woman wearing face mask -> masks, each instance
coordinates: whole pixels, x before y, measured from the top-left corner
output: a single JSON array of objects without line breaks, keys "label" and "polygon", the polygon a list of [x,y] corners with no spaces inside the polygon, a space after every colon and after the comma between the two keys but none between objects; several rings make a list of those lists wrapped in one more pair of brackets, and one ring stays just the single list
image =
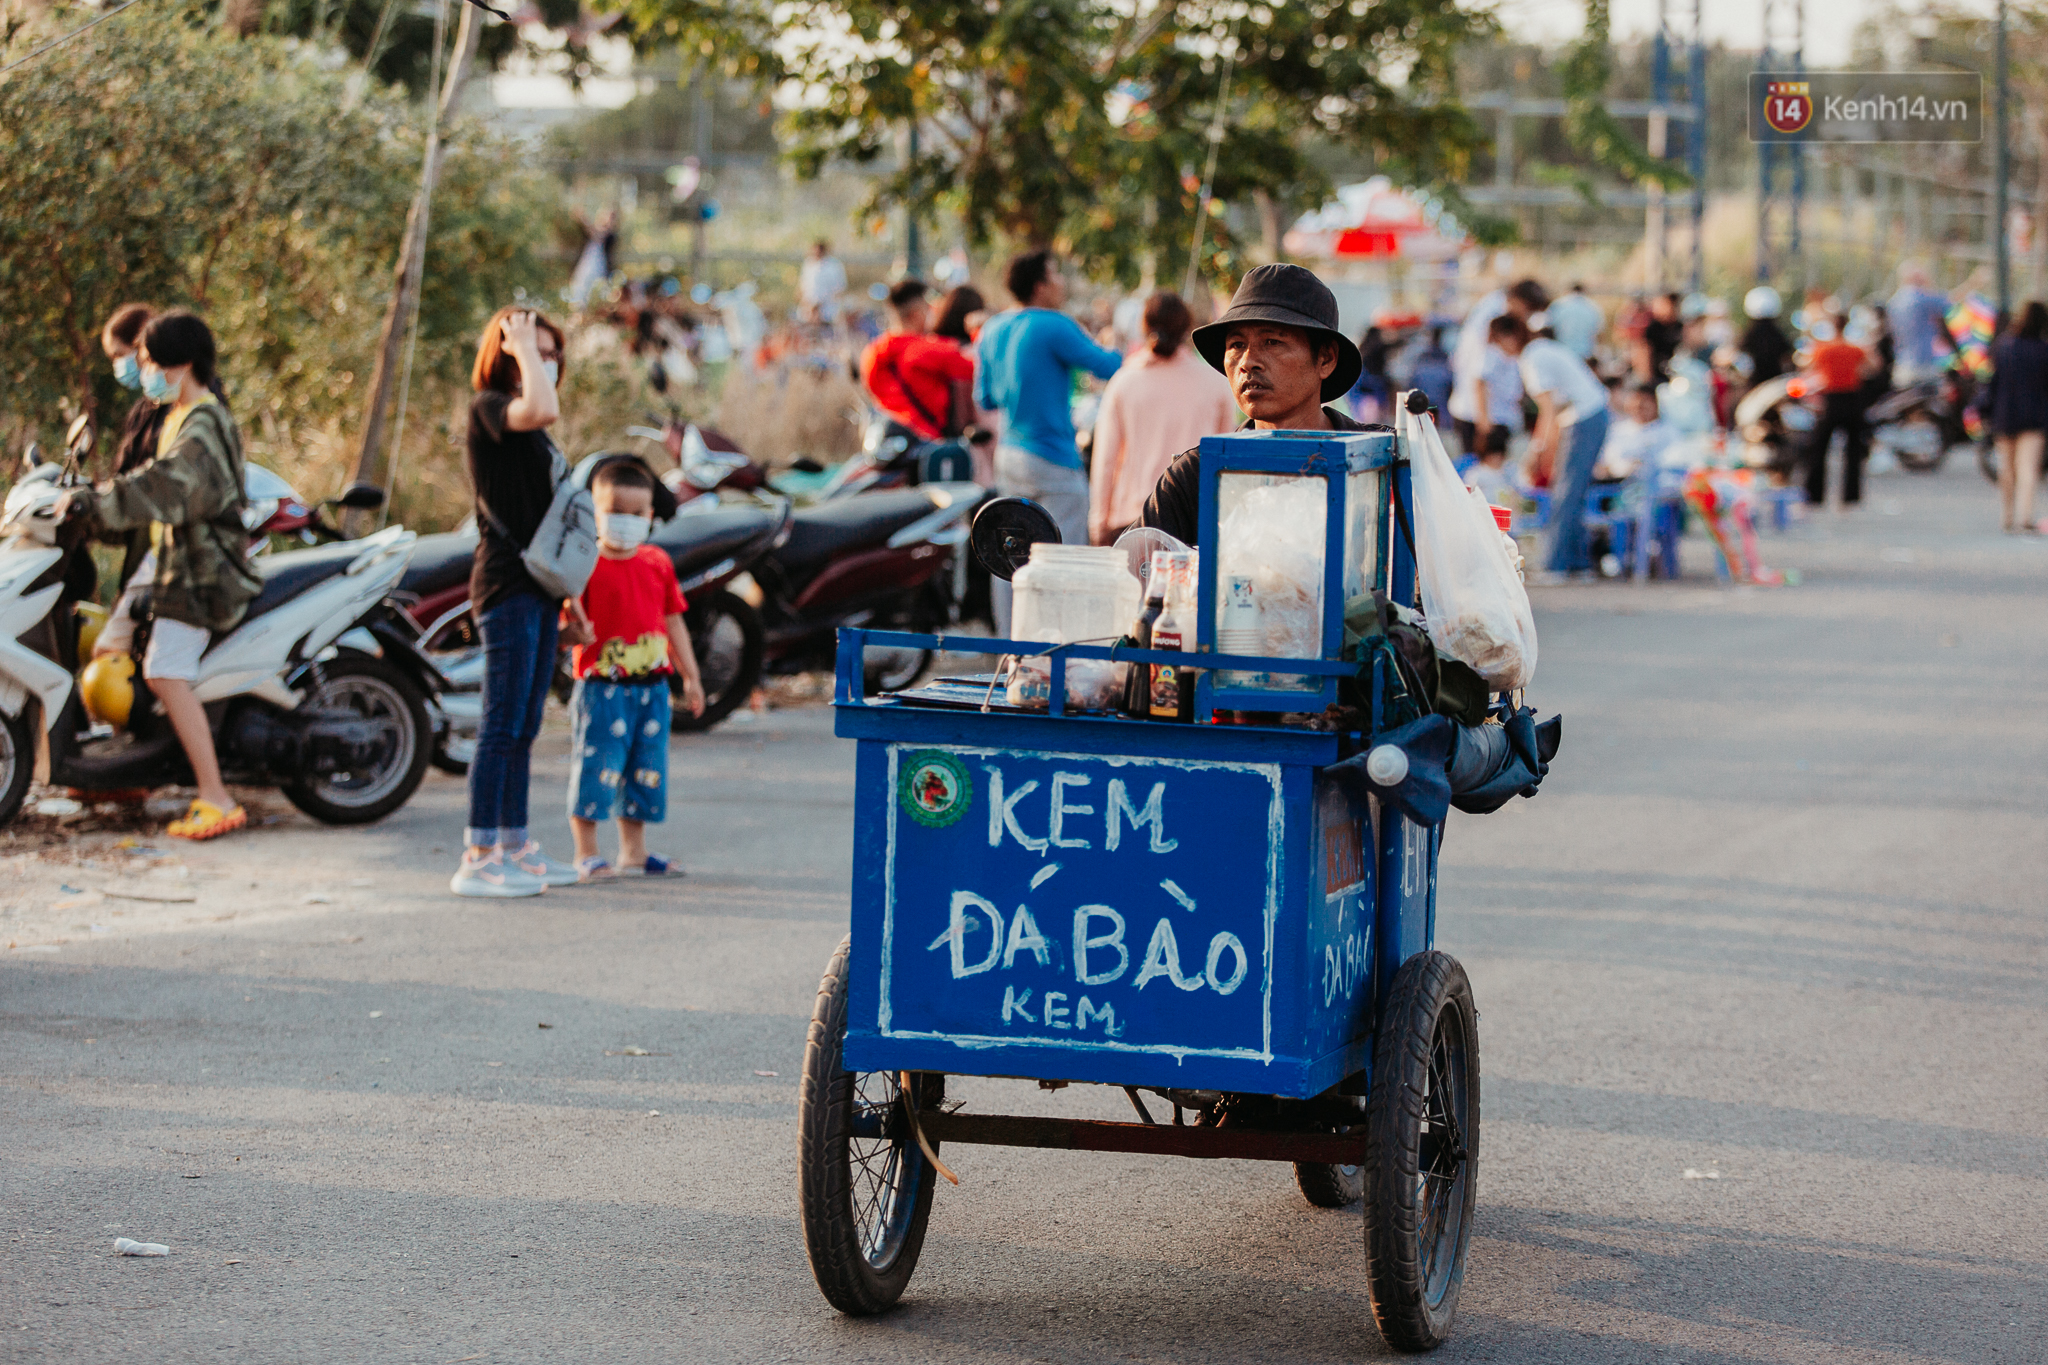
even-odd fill
[{"label": "woman wearing face mask", "polygon": [[[167,408],[140,394],[142,385],[139,355],[142,329],[155,317],[155,310],[147,304],[129,303],[113,311],[99,335],[102,349],[112,365],[114,377],[122,389],[134,392],[114,454],[114,473],[127,474],[154,459]],[[102,538],[125,547],[118,583],[126,585],[132,582],[151,547],[150,528],[144,525],[121,534],[106,533]],[[122,626],[125,634],[132,626]]]},{"label": "woman wearing face mask", "polygon": [[168,834],[206,840],[245,827],[246,814],[223,785],[206,715],[192,688],[212,633],[233,629],[262,587],[262,578],[246,561],[247,532],[241,524],[243,459],[240,433],[209,386],[216,380],[216,348],[205,322],[189,312],[173,312],[149,320],[136,353],[142,392],[162,410],[158,439],[146,462],[94,490],[70,494],[71,505],[83,505],[98,533],[147,530],[149,545],[95,645],[95,656],[128,654],[132,648],[134,600],[146,588],[151,598],[151,631],[141,670],[184,748],[199,791],[186,817],[170,824]]},{"label": "woman wearing face mask", "polygon": [[[142,379],[140,351],[142,331],[156,315],[156,310],[148,304],[130,303],[117,308],[107,319],[100,335],[101,349],[111,363],[116,382],[124,389],[139,395],[130,404],[115,451],[114,473],[126,474],[155,458],[157,442],[168,407],[141,395]],[[205,383],[208,390],[225,408],[228,398],[217,373]]]},{"label": "woman wearing face mask", "polygon": [[467,443],[480,537],[470,583],[472,607],[480,627],[486,662],[483,704],[476,750],[468,775],[469,807],[465,855],[449,886],[458,896],[524,897],[578,880],[574,866],[548,857],[527,832],[530,748],[539,730],[557,652],[559,600],[549,598],[527,572],[521,558],[552,501],[556,450],[545,430],[559,418],[557,390],[565,336],[553,322],[532,311],[507,307],[496,312],[484,328],[472,375],[474,389]]},{"label": "woman wearing face mask", "polygon": [[[100,336],[101,349],[111,362],[115,379],[122,388],[139,394],[142,386],[139,353],[141,332],[156,313],[148,304],[129,303],[115,310],[105,323]],[[165,408],[140,395],[130,404],[115,454],[115,473],[126,473],[155,457],[155,440],[160,431]]]}]

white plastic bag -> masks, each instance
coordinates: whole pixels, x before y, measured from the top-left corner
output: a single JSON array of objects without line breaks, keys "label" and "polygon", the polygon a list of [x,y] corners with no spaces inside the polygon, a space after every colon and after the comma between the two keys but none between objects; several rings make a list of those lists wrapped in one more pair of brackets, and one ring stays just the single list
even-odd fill
[{"label": "white plastic bag", "polygon": [[1530,603],[1489,510],[1463,486],[1432,422],[1398,404],[1399,431],[1412,471],[1415,550],[1423,607],[1431,640],[1440,652],[1470,666],[1496,691],[1523,688],[1532,680],[1537,658],[1537,637]]}]

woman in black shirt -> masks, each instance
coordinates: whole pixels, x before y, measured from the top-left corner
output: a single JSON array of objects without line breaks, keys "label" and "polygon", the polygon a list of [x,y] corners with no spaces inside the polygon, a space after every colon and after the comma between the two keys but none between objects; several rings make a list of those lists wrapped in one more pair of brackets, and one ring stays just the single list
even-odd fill
[{"label": "woman in black shirt", "polygon": [[1999,460],[1999,487],[2003,528],[2007,533],[2040,534],[2035,515],[2035,498],[2048,436],[2048,305],[2032,300],[2021,308],[2019,315],[1994,348],[1988,403]]},{"label": "woman in black shirt", "polygon": [[539,730],[557,652],[559,602],[547,597],[524,568],[522,557],[552,500],[561,458],[545,430],[560,416],[557,394],[564,340],[560,327],[535,312],[505,307],[484,328],[472,376],[474,390],[468,433],[468,467],[475,491],[479,540],[471,581],[471,602],[482,636],[486,664],[483,705],[476,751],[468,773],[469,805],[464,858],[450,885],[457,895],[484,897],[525,896],[577,880],[573,865],[548,858],[526,831],[531,746]]}]

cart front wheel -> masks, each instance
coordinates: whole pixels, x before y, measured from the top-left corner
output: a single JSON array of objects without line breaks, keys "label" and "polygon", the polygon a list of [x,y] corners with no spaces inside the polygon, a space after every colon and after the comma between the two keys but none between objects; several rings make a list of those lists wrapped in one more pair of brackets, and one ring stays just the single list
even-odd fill
[{"label": "cart front wheel", "polygon": [[1474,1214],[1480,1107],[1480,1078],[1475,1006],[1465,969],[1447,954],[1429,950],[1406,961],[1397,973],[1382,1016],[1369,1101],[1364,1223],[1368,1272],[1375,1318],[1388,1344],[1400,1351],[1430,1351],[1446,1339],[1455,1313]]},{"label": "cart front wheel", "polygon": [[935,1104],[942,1094],[943,1076],[910,1072],[907,1091],[898,1072],[849,1073],[842,1061],[847,1012],[847,941],[842,940],[822,978],[809,1031],[799,1115],[801,1213],[810,1263],[821,1292],[834,1307],[853,1316],[880,1313],[897,1303],[916,1266],[927,1226],[936,1176],[910,1128],[910,1108]]}]

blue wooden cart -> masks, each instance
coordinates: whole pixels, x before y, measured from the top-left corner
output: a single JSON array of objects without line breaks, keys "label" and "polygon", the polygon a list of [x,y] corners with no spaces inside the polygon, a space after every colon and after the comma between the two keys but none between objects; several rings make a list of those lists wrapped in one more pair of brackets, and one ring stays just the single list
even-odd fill
[{"label": "blue wooden cart", "polygon": [[[1383,727],[1376,718],[1353,735],[1275,724],[1214,724],[1215,714],[1321,713],[1360,664],[1344,657],[1343,605],[1377,588],[1403,603],[1415,599],[1414,564],[1405,535],[1408,470],[1392,433],[1247,433],[1203,442],[1198,642],[1194,655],[1115,652],[1116,659],[1200,665],[1193,725],[1065,713],[1064,662],[1112,656],[1109,647],[842,630],[838,655],[837,734],[858,740],[852,930],[828,966],[811,1026],[802,1101],[802,1207],[811,1262],[824,1295],[846,1313],[877,1313],[897,1301],[916,1263],[947,1143],[1292,1161],[1304,1196],[1331,1208],[1363,1200],[1371,1297],[1382,1333],[1397,1349],[1428,1349],[1443,1340],[1455,1309],[1472,1221],[1480,1100],[1475,1008],[1464,970],[1433,947],[1438,827],[1419,824],[1326,771]],[[1305,478],[1326,488],[1322,658],[1244,658],[1216,652],[1217,526],[1248,488]],[[1050,655],[1052,707],[1035,715],[974,704],[994,687],[956,681],[900,696],[863,695],[864,651],[883,647]],[[1121,1086],[1135,1111],[1131,1122],[971,1113],[944,1101],[949,1074]]]}]

